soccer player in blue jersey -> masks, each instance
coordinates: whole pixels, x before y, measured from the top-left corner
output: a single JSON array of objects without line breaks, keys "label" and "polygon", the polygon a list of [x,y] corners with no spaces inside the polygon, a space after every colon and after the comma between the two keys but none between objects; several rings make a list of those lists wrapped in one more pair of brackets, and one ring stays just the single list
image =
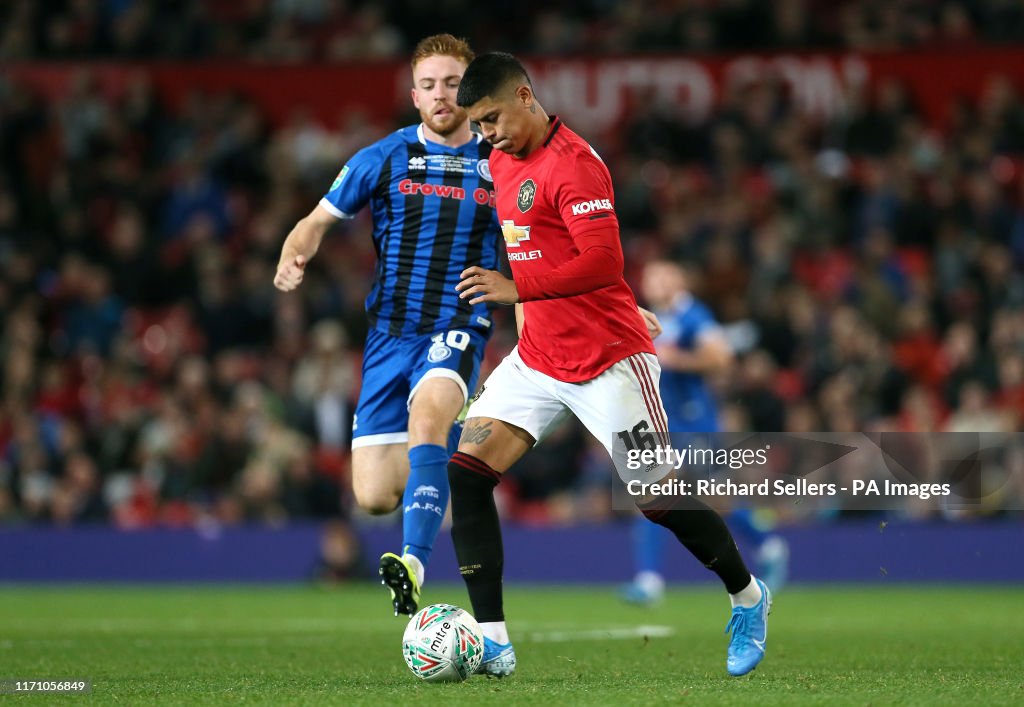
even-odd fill
[{"label": "soccer player in blue jersey", "polygon": [[385,553],[380,562],[381,581],[390,588],[395,615],[416,613],[425,570],[448,503],[447,463],[460,435],[456,419],[476,385],[484,348],[491,331],[490,307],[461,300],[455,288],[463,271],[471,266],[497,268],[500,231],[494,210],[494,193],[488,162],[491,146],[471,131],[465,110],[456,105],[457,88],[473,54],[466,42],[445,33],[423,39],[412,55],[412,99],[423,122],[401,129],[355,154],[341,170],[328,192],[310,214],[297,223],[284,243],[274,283],[279,290],[291,291],[302,282],[304,271],[329,227],[370,205],[373,216],[373,239],[378,255],[376,281],[365,303],[370,327],[364,351],[362,386],[353,426],[352,457],[353,488],[358,505],[372,514],[386,514],[403,504],[403,547],[401,553]]},{"label": "soccer player in blue jersey", "polygon": [[[715,433],[720,431],[717,402],[706,378],[727,371],[732,364],[733,352],[720,326],[709,309],[690,294],[685,270],[677,263],[666,260],[654,260],[645,265],[642,282],[643,295],[661,323],[663,332],[655,344],[662,371],[659,387],[672,432],[685,435]],[[655,602],[663,596],[662,557],[668,535],[665,529],[638,516],[634,524],[632,539],[636,573],[632,582],[623,588],[622,596],[627,602],[645,605]],[[749,508],[736,508],[727,515],[729,524],[758,547],[759,575],[773,591],[779,589],[785,578],[788,549],[782,537],[768,533],[756,523]]]}]

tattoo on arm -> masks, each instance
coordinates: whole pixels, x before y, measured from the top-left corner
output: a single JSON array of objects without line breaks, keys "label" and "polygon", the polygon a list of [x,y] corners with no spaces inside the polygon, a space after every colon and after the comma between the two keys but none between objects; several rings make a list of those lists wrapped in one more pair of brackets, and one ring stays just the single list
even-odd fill
[{"label": "tattoo on arm", "polygon": [[491,435],[493,421],[488,421],[483,423],[475,422],[469,423],[465,428],[461,436],[461,442],[472,444],[481,444]]}]

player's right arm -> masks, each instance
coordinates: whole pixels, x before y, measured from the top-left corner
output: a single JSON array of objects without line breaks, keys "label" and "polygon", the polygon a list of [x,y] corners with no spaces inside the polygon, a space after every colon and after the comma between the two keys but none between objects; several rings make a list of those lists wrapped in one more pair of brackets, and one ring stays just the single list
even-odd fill
[{"label": "player's right arm", "polygon": [[327,193],[309,215],[299,221],[285,240],[274,281],[275,288],[287,292],[293,290],[302,282],[306,265],[316,252],[326,231],[338,220],[353,217],[370,200],[386,156],[382,146],[379,142],[357,152],[341,170]]},{"label": "player's right arm", "polygon": [[675,342],[663,342],[657,349],[658,356],[664,369],[703,375],[714,375],[727,371],[733,363],[733,351],[721,327],[706,308],[700,304],[695,304],[691,310],[689,322],[682,325],[684,333]]},{"label": "player's right arm", "polygon": [[654,312],[638,306],[638,311],[643,321],[648,333],[652,340],[655,339],[663,333],[663,328],[657,316]]},{"label": "player's right arm", "polygon": [[517,333],[521,338],[524,322],[525,312],[521,303],[516,303],[514,306]]},{"label": "player's right arm", "polygon": [[727,341],[722,336],[709,336],[701,339],[694,350],[688,350],[678,346],[670,344],[658,347],[658,356],[663,369],[706,375],[710,375],[720,373],[729,369],[733,361],[733,353]]},{"label": "player's right arm", "polygon": [[306,265],[317,251],[325,233],[339,219],[318,204],[309,215],[298,221],[284,242],[273,286],[284,292],[292,291],[302,282]]}]

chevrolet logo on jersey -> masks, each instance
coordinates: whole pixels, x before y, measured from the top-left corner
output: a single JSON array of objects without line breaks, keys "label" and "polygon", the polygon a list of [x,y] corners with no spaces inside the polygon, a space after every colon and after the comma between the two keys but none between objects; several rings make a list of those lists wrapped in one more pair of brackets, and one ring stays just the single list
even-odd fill
[{"label": "chevrolet logo on jersey", "polygon": [[502,220],[502,233],[505,241],[508,247],[520,247],[520,241],[530,240],[530,226],[516,226],[513,220]]}]

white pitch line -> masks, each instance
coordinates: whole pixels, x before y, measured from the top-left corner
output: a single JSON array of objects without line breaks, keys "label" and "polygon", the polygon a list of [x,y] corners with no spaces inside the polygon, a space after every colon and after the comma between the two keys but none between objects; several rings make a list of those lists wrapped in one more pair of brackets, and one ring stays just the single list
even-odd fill
[{"label": "white pitch line", "polygon": [[216,618],[208,619],[185,617],[174,619],[162,619],[139,617],[97,618],[77,617],[58,620],[34,619],[15,620],[8,625],[21,630],[60,630],[82,632],[112,633],[146,631],[189,633],[219,630],[243,633],[272,633],[276,632],[319,633],[346,630],[360,630],[370,632],[383,632],[404,629],[405,624],[398,620],[390,621],[391,616],[375,619],[311,617],[267,618],[248,619],[243,625],[240,621]]},{"label": "white pitch line", "polygon": [[646,637],[653,638],[661,638],[673,636],[676,631],[672,627],[660,625],[640,625],[632,627],[616,627],[571,631],[534,632],[528,635],[528,640],[535,642],[563,642],[586,641],[623,640]]}]

